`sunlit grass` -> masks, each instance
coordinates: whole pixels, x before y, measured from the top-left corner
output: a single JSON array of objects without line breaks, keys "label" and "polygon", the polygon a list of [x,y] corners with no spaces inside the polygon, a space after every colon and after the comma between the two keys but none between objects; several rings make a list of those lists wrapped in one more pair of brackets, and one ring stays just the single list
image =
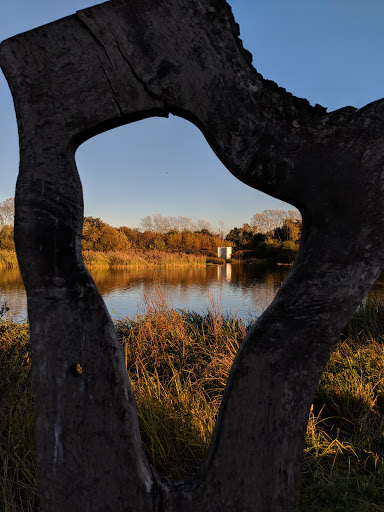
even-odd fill
[{"label": "sunlit grass", "polygon": [[[85,265],[90,269],[125,268],[153,267],[164,266],[174,267],[189,266],[205,266],[207,263],[207,259],[204,255],[181,253],[172,253],[155,250],[142,250],[137,249],[124,252],[122,251],[114,251],[104,252],[88,250],[83,250],[82,254]],[[18,263],[15,251],[0,250],[0,268],[18,268]],[[217,259],[216,263],[225,263],[225,260]]]},{"label": "sunlit grass", "polygon": [[[162,294],[148,295],[138,316],[117,321],[116,325],[136,399],[141,432],[145,450],[152,464],[164,475],[175,478],[183,478],[194,473],[200,465],[208,446],[228,373],[237,349],[246,332],[246,326],[236,318],[223,314],[213,301],[207,312],[177,311]],[[342,335],[322,376],[309,417],[303,461],[301,483],[301,512],[366,512],[384,509],[384,304],[380,302],[367,302],[360,307]],[[0,490],[0,510],[37,510],[38,501],[35,481],[32,394],[30,384],[29,336],[28,325],[2,320],[0,324],[0,400],[2,407],[0,422],[0,459],[1,463]]]},{"label": "sunlit grass", "polygon": [[306,448],[304,454],[302,476],[302,510],[307,512],[324,511],[341,512],[354,511],[365,512],[379,510],[384,510],[384,334],[384,302],[366,301],[358,310],[344,331],[320,380],[308,424]]},{"label": "sunlit grass", "polygon": [[0,268],[16,268],[18,267],[18,263],[15,251],[1,249],[0,252]]},{"label": "sunlit grass", "polygon": [[125,252],[114,251],[106,252],[100,252],[88,250],[83,250],[83,257],[85,265],[90,269],[101,268],[118,268],[135,267],[180,266],[206,266],[206,258],[200,255],[181,253],[169,253],[156,250],[140,250],[138,249]]},{"label": "sunlit grass", "polygon": [[144,314],[133,320],[124,319],[115,323],[123,346],[127,368],[135,393],[143,441],[152,464],[164,474],[170,477],[182,478],[196,472],[208,446],[228,373],[238,347],[246,332],[246,325],[232,317],[223,315],[213,300],[208,313],[202,314],[190,311],[177,311],[171,307],[163,295],[157,293],[146,297]]}]

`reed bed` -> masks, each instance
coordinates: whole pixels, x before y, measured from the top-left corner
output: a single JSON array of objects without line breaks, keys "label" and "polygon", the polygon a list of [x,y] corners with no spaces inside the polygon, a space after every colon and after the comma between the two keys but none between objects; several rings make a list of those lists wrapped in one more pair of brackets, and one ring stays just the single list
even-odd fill
[{"label": "reed bed", "polygon": [[15,251],[7,250],[2,249],[1,251],[0,249],[0,268],[18,268],[18,263]]},{"label": "reed bed", "polygon": [[[209,310],[201,312],[175,310],[167,298],[160,294],[148,295],[136,317],[119,319],[116,325],[135,395],[144,448],[152,464],[168,477],[183,478],[193,474],[199,466],[208,446],[227,376],[235,354],[248,327],[234,317],[223,314],[219,306],[212,301]],[[360,307],[342,335],[320,381],[309,417],[302,468],[300,512],[363,512],[384,510],[384,304],[380,302],[367,302]],[[0,322],[0,400],[2,407],[0,422],[0,459],[1,463],[0,490],[0,511],[37,510],[38,498],[35,481],[32,394],[30,384],[29,336],[28,325],[4,320]]]},{"label": "reed bed", "polygon": [[180,253],[169,253],[156,250],[133,250],[125,252],[112,251],[108,252],[99,252],[88,250],[83,250],[83,258],[86,265],[89,269],[104,268],[115,268],[138,267],[177,266],[206,266],[206,258],[200,255]]},{"label": "reed bed", "polygon": [[[127,268],[151,267],[166,266],[171,267],[194,266],[205,266],[207,263],[207,258],[201,255],[181,253],[171,253],[154,250],[137,250],[139,249],[125,252],[119,251],[102,252],[89,250],[85,250],[82,252],[85,265],[90,269]],[[15,251],[0,250],[0,268],[18,268],[18,263]],[[225,263],[225,260],[221,260],[220,263]]]}]

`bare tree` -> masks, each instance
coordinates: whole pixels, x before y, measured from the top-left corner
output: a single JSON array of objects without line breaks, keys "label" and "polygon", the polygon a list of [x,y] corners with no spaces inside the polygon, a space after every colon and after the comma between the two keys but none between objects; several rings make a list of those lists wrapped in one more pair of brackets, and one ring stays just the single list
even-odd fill
[{"label": "bare tree", "polygon": [[169,232],[172,228],[173,223],[171,217],[167,216],[163,216],[162,214],[154,214],[153,216],[154,230],[155,231],[159,233],[165,233]]},{"label": "bare tree", "polygon": [[141,226],[144,231],[153,231],[155,230],[155,226],[153,220],[151,216],[146,216],[142,218],[141,217],[140,222]]},{"label": "bare tree", "polygon": [[201,218],[196,221],[196,231],[205,231],[211,233],[213,233],[214,230],[212,224],[207,220],[203,218]]},{"label": "bare tree", "polygon": [[154,214],[151,216],[144,217],[140,220],[143,231],[151,231],[159,233],[166,233],[170,231],[183,231],[206,230],[213,233],[213,228],[210,222],[204,219],[200,219],[195,223],[190,217],[182,216],[165,216],[161,214]]},{"label": "bare tree", "polygon": [[14,221],[14,209],[15,211],[14,202],[14,198],[12,197],[7,199],[0,203],[0,228],[1,228],[6,225],[13,225]]},{"label": "bare tree", "polygon": [[289,212],[285,210],[281,209],[268,209],[270,210],[265,210],[261,213],[256,213],[252,216],[251,221],[251,225],[255,232],[265,234],[272,234],[275,229],[281,227],[285,219],[289,216]]},{"label": "bare tree", "polygon": [[295,222],[302,222],[302,217],[300,213],[297,209],[293,209],[295,210],[288,210],[288,213],[287,218],[292,221]]},{"label": "bare tree", "polygon": [[[261,76],[251,65],[251,56],[243,47],[230,7],[222,0],[111,0],[3,42],[0,47],[0,63],[12,91],[19,126],[20,168],[16,194],[15,238],[20,267],[27,292],[33,363],[32,373],[36,419],[37,468],[42,511],[87,510],[209,512],[292,512],[297,510],[299,473],[306,425],[316,385],[340,330],[365,296],[384,266],[384,210],[382,206],[384,187],[384,100],[380,100],[358,110],[350,106],[331,113],[293,96]],[[297,206],[303,214],[302,245],[293,268],[270,307],[250,329],[233,363],[207,457],[197,475],[180,483],[164,480],[149,464],[142,452],[136,409],[114,325],[80,254],[83,213],[82,189],[74,158],[75,149],[85,140],[112,127],[152,116],[167,116],[174,113],[196,123],[217,155],[234,175],[247,184]]]},{"label": "bare tree", "polygon": [[194,224],[192,218],[184,216],[179,216],[175,218],[175,227],[174,229],[178,231],[193,231],[194,229]]},{"label": "bare tree", "polygon": [[217,222],[218,228],[218,234],[222,240],[224,239],[225,229],[225,224],[221,219]]}]

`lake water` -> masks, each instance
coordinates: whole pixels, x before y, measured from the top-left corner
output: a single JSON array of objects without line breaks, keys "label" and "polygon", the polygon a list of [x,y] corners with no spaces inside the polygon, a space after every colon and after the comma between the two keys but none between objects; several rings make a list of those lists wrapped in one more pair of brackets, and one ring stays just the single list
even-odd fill
[{"label": "lake water", "polygon": [[[91,274],[112,316],[116,318],[143,312],[143,299],[160,288],[170,300],[175,308],[186,308],[203,312],[210,304],[212,300],[219,304],[221,311],[228,313],[235,313],[246,321],[259,316],[273,299],[279,287],[290,271],[290,267],[243,264],[227,264],[220,266],[210,266],[194,268],[179,267],[158,269],[93,270]],[[19,270],[0,270],[0,306],[6,302],[15,320],[25,319],[27,315],[25,291]],[[384,275],[383,273],[370,293],[384,296]]]}]

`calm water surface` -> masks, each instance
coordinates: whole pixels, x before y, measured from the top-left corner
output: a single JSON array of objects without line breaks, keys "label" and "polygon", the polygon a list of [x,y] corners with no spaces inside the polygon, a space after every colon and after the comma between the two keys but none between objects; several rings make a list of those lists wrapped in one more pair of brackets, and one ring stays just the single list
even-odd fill
[{"label": "calm water surface", "polygon": [[[197,268],[132,269],[116,270],[97,270],[90,272],[111,314],[115,318],[144,312],[143,298],[154,293],[160,288],[167,296],[175,308],[187,308],[199,311],[205,310],[213,300],[218,304],[223,312],[234,313],[246,321],[259,316],[273,299],[279,287],[290,271],[290,267],[282,267],[245,264],[228,264],[221,266],[212,266]],[[6,302],[10,308],[14,319],[20,320],[27,317],[26,296],[22,280],[18,270],[0,270],[0,305]],[[382,275],[372,290],[371,294],[384,296],[384,275]]]}]

